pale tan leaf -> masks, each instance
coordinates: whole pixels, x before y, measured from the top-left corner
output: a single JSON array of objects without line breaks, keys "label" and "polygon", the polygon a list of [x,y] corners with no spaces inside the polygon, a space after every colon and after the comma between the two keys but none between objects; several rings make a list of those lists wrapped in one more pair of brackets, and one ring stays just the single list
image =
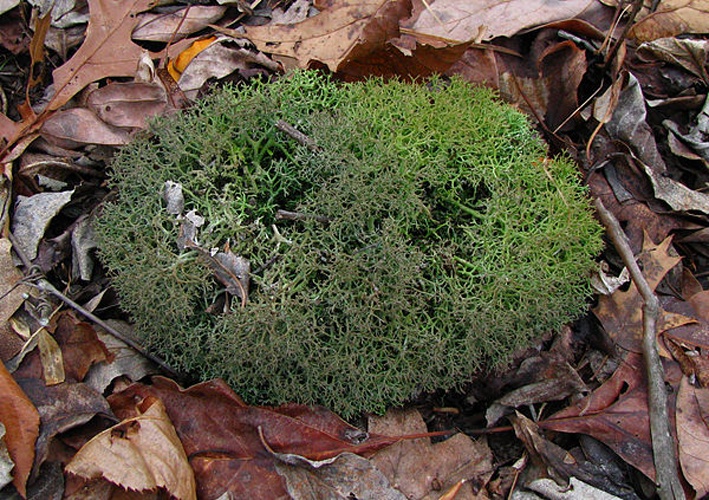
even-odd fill
[{"label": "pale tan leaf", "polygon": [[180,499],[196,499],[196,485],[193,472],[181,443],[161,401],[156,398],[143,414],[137,417],[128,419],[97,435],[80,449],[66,468],[67,472],[88,480],[102,478],[125,489],[143,492],[154,491],[161,487],[174,497]]},{"label": "pale tan leaf", "polygon": [[41,329],[38,335],[38,345],[44,378],[47,385],[54,385],[62,383],[65,379],[64,362],[62,352],[57,342],[46,329]]},{"label": "pale tan leaf", "polygon": [[70,149],[86,144],[99,144],[111,146],[119,146],[127,144],[130,140],[130,133],[126,130],[112,126],[102,121],[91,109],[81,108],[74,108],[58,112],[45,121],[41,129],[42,136],[53,144]]},{"label": "pale tan leaf", "polygon": [[567,0],[562,2],[547,0],[499,0],[495,1],[483,0],[439,0],[429,3],[430,8],[417,8],[412,18],[405,23],[406,32],[416,37],[421,43],[425,43],[431,38],[444,40],[450,43],[478,42],[488,40],[501,36],[511,36],[524,29],[555,21],[574,18],[597,2],[593,0]]},{"label": "pale tan leaf", "polygon": [[113,127],[138,128],[145,128],[147,119],[163,114],[168,109],[168,101],[165,89],[158,84],[143,82],[114,82],[90,92],[86,99],[86,105],[102,120]]},{"label": "pale tan leaf", "polygon": [[191,5],[188,11],[184,8],[177,11],[165,13],[144,13],[139,16],[139,23],[132,33],[132,39],[143,41],[164,42],[181,39],[190,34],[195,33],[205,28],[210,24],[219,20],[224,14],[227,7]]},{"label": "pale tan leaf", "polygon": [[294,61],[298,67],[307,68],[314,62],[320,62],[328,66],[331,71],[336,72],[345,62],[357,59],[384,45],[386,41],[397,36],[399,20],[408,14],[407,2],[403,0],[334,0],[319,14],[294,25],[268,25],[256,27],[247,27],[244,36],[252,41],[261,51]]}]

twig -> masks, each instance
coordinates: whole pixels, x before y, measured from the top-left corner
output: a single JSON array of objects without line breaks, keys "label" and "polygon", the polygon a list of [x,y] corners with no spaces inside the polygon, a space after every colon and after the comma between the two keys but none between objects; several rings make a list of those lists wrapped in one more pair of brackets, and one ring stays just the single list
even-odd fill
[{"label": "twig", "polygon": [[27,257],[12,232],[8,231],[7,234],[12,244],[13,249],[24,265],[28,273],[31,273],[28,277],[32,279],[33,283],[27,283],[43,292],[53,296],[88,319],[92,321],[101,327],[107,332],[123,342],[145,357],[159,366],[171,377],[179,380],[183,377],[168,366],[164,360],[148,352],[136,342],[123,334],[89,311],[66,296],[47,280],[32,263]]},{"label": "twig", "polygon": [[290,220],[297,221],[314,220],[320,223],[324,223],[325,224],[331,222],[331,219],[325,216],[317,215],[313,215],[296,212],[289,211],[278,209],[275,215],[275,220]]},{"label": "twig", "polygon": [[278,120],[275,125],[280,130],[288,135],[294,139],[299,143],[304,146],[305,146],[314,151],[320,151],[320,148],[314,140],[291,125],[283,120]]},{"label": "twig", "polygon": [[614,215],[605,207],[600,199],[596,197],[595,204],[599,216],[631,276],[644,302],[643,309],[643,352],[647,374],[648,392],[648,405],[657,488],[659,497],[663,500],[686,498],[679,478],[677,454],[670,427],[667,392],[665,384],[665,376],[657,346],[656,331],[656,323],[659,312],[659,301],[639,268],[626,237]]}]

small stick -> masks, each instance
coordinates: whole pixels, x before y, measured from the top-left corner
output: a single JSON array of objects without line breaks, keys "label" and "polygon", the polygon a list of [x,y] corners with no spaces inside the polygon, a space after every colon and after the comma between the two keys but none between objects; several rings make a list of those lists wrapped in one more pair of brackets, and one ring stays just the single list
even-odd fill
[{"label": "small stick", "polygon": [[641,271],[631,249],[626,236],[614,215],[605,207],[600,199],[596,198],[594,202],[599,216],[638,289],[643,301],[643,351],[648,381],[648,405],[657,488],[659,497],[664,500],[685,498],[679,475],[677,454],[670,427],[667,392],[665,384],[665,376],[657,346],[656,323],[659,313],[659,301]]},{"label": "small stick", "polygon": [[314,151],[320,151],[320,148],[314,140],[294,127],[283,120],[278,120],[275,125],[280,130],[288,135],[302,145],[305,146]]},{"label": "small stick", "polygon": [[[180,375],[167,365],[165,361],[158,357],[148,352],[134,340],[126,336],[89,311],[66,296],[50,283],[41,273],[37,272],[27,277],[32,279],[35,283],[27,283],[44,293],[47,293],[53,296],[88,319],[100,326],[107,332],[123,342],[145,357],[159,366],[170,376],[176,379],[182,379]],[[13,249],[20,259],[28,272],[38,269],[27,257],[12,232],[8,231],[8,237],[13,245]]]},{"label": "small stick", "polygon": [[324,216],[312,215],[278,209],[275,216],[276,220],[290,220],[297,221],[314,220],[321,223],[326,223],[331,222],[329,218]]}]

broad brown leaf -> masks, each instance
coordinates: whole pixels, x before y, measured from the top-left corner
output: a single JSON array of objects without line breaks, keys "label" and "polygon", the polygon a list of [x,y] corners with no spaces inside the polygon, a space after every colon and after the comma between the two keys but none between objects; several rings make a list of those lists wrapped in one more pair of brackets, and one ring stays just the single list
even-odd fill
[{"label": "broad brown leaf", "polygon": [[227,492],[238,498],[275,498],[288,497],[284,479],[275,471],[275,459],[264,443],[275,452],[295,454],[316,461],[334,457],[344,452],[363,454],[371,453],[396,441],[398,439],[364,433],[323,408],[289,404],[274,408],[249,406],[220,380],[214,380],[183,389],[169,379],[154,377],[152,385],[134,384],[123,391],[109,397],[109,401],[117,415],[122,418],[135,417],[135,402],[154,396],[162,401],[182,443],[195,473],[198,498],[215,498]]},{"label": "broad brown leaf", "polygon": [[299,23],[291,25],[269,25],[246,28],[245,36],[253,42],[259,50],[284,58],[289,62],[285,65],[306,68],[317,62],[324,64],[333,72],[338,71],[346,62],[360,59],[383,46],[387,40],[397,37],[399,33],[399,20],[408,15],[410,8],[410,0],[332,0],[322,12]]},{"label": "broad brown leaf", "polygon": [[163,404],[158,400],[146,401],[147,409],[140,415],[126,420],[98,434],[81,448],[67,466],[65,471],[88,480],[102,478],[129,491],[154,492],[161,487],[176,499],[196,500],[196,491],[194,475],[175,430],[166,413]]},{"label": "broad brown leaf", "polygon": [[23,277],[22,273],[16,268],[12,260],[11,249],[12,245],[9,240],[2,238],[0,242],[0,294],[1,298],[0,303],[0,361],[7,361],[19,352],[23,344],[22,340],[10,327],[8,322],[24,301],[23,294],[28,291],[26,286],[18,283]]},{"label": "broad brown leaf", "polygon": [[31,471],[35,455],[35,444],[39,435],[40,416],[36,408],[2,363],[0,363],[0,420],[4,425],[6,429],[5,441],[9,454],[15,465],[13,472],[13,485],[24,498],[26,494],[26,484]]},{"label": "broad brown leaf", "polygon": [[[643,312],[642,307],[644,302],[634,282],[633,281],[627,291],[617,290],[611,296],[600,295],[598,304],[593,311],[611,338],[623,349],[637,353],[642,352],[643,324]],[[643,273],[650,287],[654,290],[670,270],[681,261],[680,257],[670,255],[669,251],[672,238],[666,238],[660,245],[655,245],[646,234],[642,252],[638,258],[643,267]],[[696,321],[692,318],[661,310],[657,323],[657,336],[668,330]]]},{"label": "broad brown leaf", "polygon": [[53,72],[55,94],[48,106],[48,110],[56,110],[65,104],[77,93],[91,83],[107,77],[121,77],[134,75],[140,55],[145,50],[131,41],[131,35],[138,22],[137,14],[148,10],[155,4],[154,0],[88,0],[90,16],[86,34],[86,38],[75,54],[68,61]]},{"label": "broad brown leaf", "polygon": [[670,37],[682,34],[697,33],[709,33],[709,0],[664,0],[658,3],[656,11],[637,21],[628,34],[640,41],[647,41],[665,37]]},{"label": "broad brown leaf", "polygon": [[[636,468],[653,481],[655,477],[648,412],[646,377],[642,358],[639,354],[629,353],[616,371],[606,382],[587,397],[582,399],[538,424],[544,429],[567,433],[580,433],[590,435],[607,445],[629,464]],[[674,429],[674,413],[677,390],[682,375],[676,363],[664,363],[667,383],[676,390],[669,391],[670,418]]]},{"label": "broad brown leaf", "polygon": [[[409,498],[427,499],[439,497],[440,493],[456,486],[463,479],[467,480],[455,498],[462,500],[475,497],[470,484],[486,484],[494,471],[492,454],[484,438],[476,441],[464,434],[460,433],[442,442],[432,444],[430,438],[406,439],[376,453],[371,460],[385,475],[391,483]],[[390,410],[385,416],[370,418],[369,431],[392,436],[401,436],[423,434],[427,433],[427,426],[417,410]]]},{"label": "broad brown leaf", "polygon": [[562,2],[551,2],[544,0],[437,0],[429,5],[423,4],[405,24],[406,32],[424,40],[433,38],[454,43],[489,40],[501,36],[511,36],[526,28],[575,17],[597,2],[586,0],[569,0]]},{"label": "broad brown leaf", "polygon": [[682,377],[677,398],[678,411],[677,416],[677,434],[679,445],[679,460],[684,476],[694,489],[696,494],[696,498],[704,498],[709,492],[709,388],[697,388],[691,385],[687,377]]}]

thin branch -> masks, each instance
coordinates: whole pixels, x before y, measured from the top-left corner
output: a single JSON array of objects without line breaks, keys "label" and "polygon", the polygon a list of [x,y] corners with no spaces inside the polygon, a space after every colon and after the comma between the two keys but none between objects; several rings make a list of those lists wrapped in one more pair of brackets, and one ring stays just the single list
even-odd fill
[{"label": "thin branch", "polygon": [[314,140],[288,123],[283,120],[278,120],[275,125],[280,130],[288,135],[302,145],[305,146],[314,151],[320,151],[320,148]]},{"label": "thin branch", "polygon": [[648,388],[648,405],[654,461],[658,494],[662,500],[679,499],[685,498],[679,475],[677,454],[675,444],[671,434],[667,392],[664,371],[657,347],[656,324],[659,313],[659,300],[643,275],[630,247],[629,243],[617,219],[603,204],[600,198],[595,198],[595,206],[599,216],[624,263],[629,270],[631,277],[644,301],[643,310],[643,352],[646,368]]}]

